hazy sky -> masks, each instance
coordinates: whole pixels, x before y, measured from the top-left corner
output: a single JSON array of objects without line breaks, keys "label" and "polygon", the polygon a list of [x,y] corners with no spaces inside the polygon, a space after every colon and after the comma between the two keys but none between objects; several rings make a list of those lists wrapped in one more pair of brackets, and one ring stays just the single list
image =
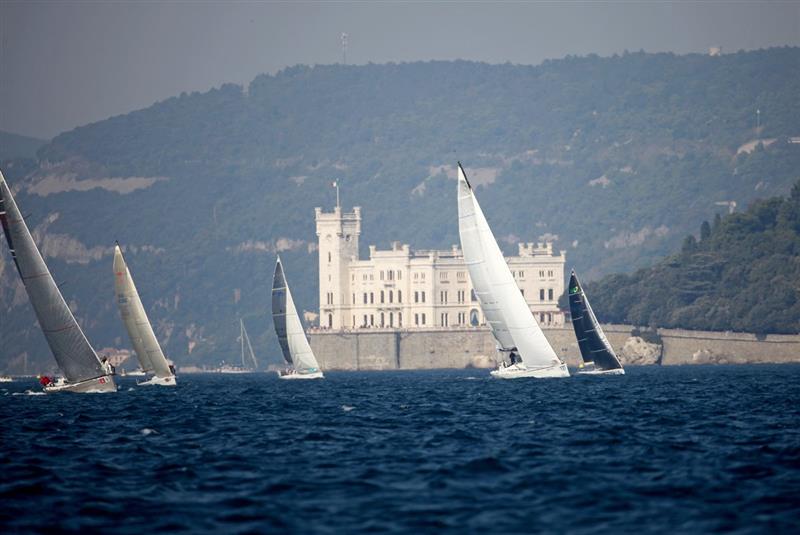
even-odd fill
[{"label": "hazy sky", "polygon": [[724,51],[800,44],[800,2],[653,2],[493,3],[471,2],[422,3],[140,2],[20,2],[0,0],[0,130],[47,138],[77,126],[143,107],[183,91],[204,90],[228,82],[246,84],[257,74],[296,64],[327,64],[341,61],[340,33],[349,33],[348,63],[403,61],[462,58],[498,63],[538,64],[543,60],[573,54],[609,55],[626,50],[705,52],[709,46],[722,46]]}]

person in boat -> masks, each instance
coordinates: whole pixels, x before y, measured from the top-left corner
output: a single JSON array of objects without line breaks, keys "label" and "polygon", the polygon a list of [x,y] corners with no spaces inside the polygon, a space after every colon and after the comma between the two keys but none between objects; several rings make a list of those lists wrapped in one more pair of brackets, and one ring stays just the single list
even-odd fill
[{"label": "person in boat", "polygon": [[104,356],[101,361],[103,370],[107,375],[114,375],[115,371],[114,366],[109,362],[107,357]]},{"label": "person in boat", "polygon": [[174,365],[173,364],[169,364],[169,369],[172,375],[176,375],[176,370]]},{"label": "person in boat", "polygon": [[40,383],[43,387],[47,387],[53,383],[53,380],[49,377],[45,375],[44,375],[39,378]]}]

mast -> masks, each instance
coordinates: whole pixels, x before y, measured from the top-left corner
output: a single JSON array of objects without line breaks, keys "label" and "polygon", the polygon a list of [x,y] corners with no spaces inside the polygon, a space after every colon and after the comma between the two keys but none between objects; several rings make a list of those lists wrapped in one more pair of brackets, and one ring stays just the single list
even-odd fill
[{"label": "mast", "polygon": [[466,264],[484,314],[501,351],[519,355],[527,368],[533,370],[558,366],[563,364],[545,337],[520,291],[468,181],[464,170],[459,162],[458,167],[458,198],[459,232]]},{"label": "mast", "polygon": [[3,176],[0,171],[0,222],[13,259],[46,340],[57,363],[68,382],[78,382],[90,380],[106,375],[99,358],[76,320],[54,280],[37,247]]}]

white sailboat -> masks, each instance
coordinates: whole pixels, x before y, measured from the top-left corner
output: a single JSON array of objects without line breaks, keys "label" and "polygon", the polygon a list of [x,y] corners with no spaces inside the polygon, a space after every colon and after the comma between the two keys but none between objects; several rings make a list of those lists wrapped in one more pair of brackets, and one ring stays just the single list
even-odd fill
[{"label": "white sailboat", "polygon": [[240,317],[240,330],[241,352],[241,356],[242,368],[250,371],[254,371],[258,369],[258,363],[243,321]]},{"label": "white sailboat", "polygon": [[44,388],[45,392],[69,391],[74,392],[113,392],[117,390],[113,377],[113,370],[109,364],[102,362],[79,326],[52,277],[34,241],[3,176],[0,171],[0,221],[14,261],[48,344],[57,363],[64,376],[54,383],[47,384]]},{"label": "white sailboat", "polygon": [[465,260],[475,292],[500,352],[508,356],[509,362],[501,364],[499,368],[490,373],[499,378],[546,377],[569,377],[567,365],[560,360],[547,340],[522,296],[473,192],[462,166],[458,163],[458,198],[459,234]]},{"label": "white sailboat", "polygon": [[274,273],[272,295],[272,311],[274,324],[277,336],[282,349],[284,358],[290,367],[288,370],[279,373],[280,379],[323,379],[323,374],[308,342],[286,281],[281,261],[278,256]]},{"label": "white sailboat", "polygon": [[176,386],[176,380],[174,371],[165,357],[156,337],[143,306],[137,290],[118,243],[115,247],[113,266],[115,277],[115,291],[118,309],[142,369],[146,373],[154,373],[153,377],[137,384],[141,386],[149,385]]}]

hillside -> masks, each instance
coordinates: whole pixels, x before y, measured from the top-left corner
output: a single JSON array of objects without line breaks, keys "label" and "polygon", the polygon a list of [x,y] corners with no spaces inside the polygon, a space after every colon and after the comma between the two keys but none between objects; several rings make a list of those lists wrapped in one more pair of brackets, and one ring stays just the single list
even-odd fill
[{"label": "hillside", "polygon": [[[204,93],[181,94],[145,109],[66,132],[38,151],[38,160],[5,162],[3,168],[56,276],[96,346],[128,346],[112,300],[111,247],[116,239],[129,248],[126,258],[168,352],[179,364],[215,362],[237,353],[238,315],[244,316],[260,358],[280,358],[269,315],[268,289],[276,251],[280,249],[299,309],[317,310],[317,265],[313,208],[334,204],[333,178],[342,184],[342,204],[363,206],[362,255],[371,242],[385,248],[391,240],[406,241],[416,248],[446,247],[458,242],[454,181],[447,176],[458,159],[484,184],[477,187],[481,203],[503,246],[512,253],[517,239],[529,241],[549,235],[587,279],[648,266],[676,248],[695,223],[727,209],[716,202],[735,200],[741,208],[758,198],[786,194],[800,173],[800,147],[786,140],[800,134],[800,48],[781,48],[720,56],[633,53],[609,58],[571,57],[536,66],[492,65],[459,61],[355,66],[300,66],[256,78],[246,89],[232,84]],[[17,367],[26,351],[31,362],[52,362],[15,274],[0,265],[0,361]],[[761,131],[755,132],[755,109],[761,109]],[[737,149],[756,140],[751,152]]]},{"label": "hillside", "polygon": [[0,130],[0,161],[21,158],[35,158],[36,151],[47,143],[48,141],[7,132]]},{"label": "hillside", "polygon": [[680,253],[670,256],[650,268],[642,269],[630,275],[610,275],[588,287],[597,316],[611,322],[704,330],[794,334],[800,332],[800,181],[797,181],[788,198],[773,198],[756,202],[746,212],[715,219],[712,225],[706,221],[700,226],[699,240],[692,234],[686,237]]}]

